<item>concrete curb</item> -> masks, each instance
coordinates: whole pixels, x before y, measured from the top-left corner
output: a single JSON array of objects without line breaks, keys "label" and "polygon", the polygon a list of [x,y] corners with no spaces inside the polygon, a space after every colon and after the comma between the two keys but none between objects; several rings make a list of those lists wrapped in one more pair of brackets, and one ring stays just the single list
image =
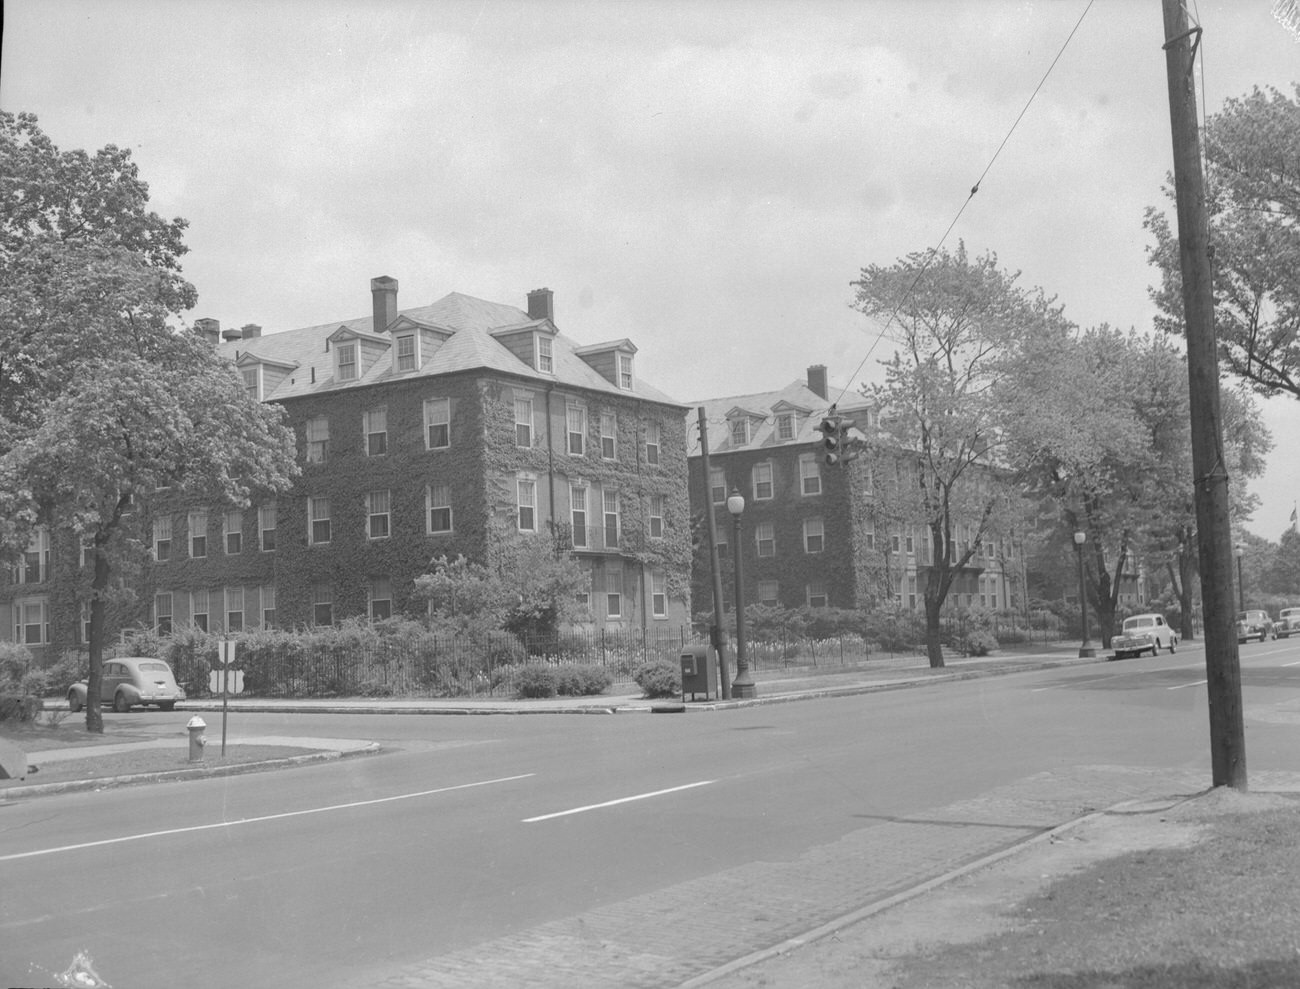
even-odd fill
[{"label": "concrete curb", "polygon": [[301,755],[225,766],[196,766],[184,769],[79,780],[71,780],[45,784],[33,784],[0,790],[0,804],[11,797],[17,799],[101,789],[129,785],[225,777],[292,767],[305,764],[378,753],[382,749],[379,743],[372,742],[351,751],[327,750],[310,751]]}]

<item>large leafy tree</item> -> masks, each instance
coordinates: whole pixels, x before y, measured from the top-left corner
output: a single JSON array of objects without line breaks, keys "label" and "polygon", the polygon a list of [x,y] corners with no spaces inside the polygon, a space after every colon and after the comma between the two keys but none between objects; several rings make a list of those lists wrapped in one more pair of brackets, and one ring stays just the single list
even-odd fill
[{"label": "large leafy tree", "polygon": [[[1298,84],[1294,99],[1272,87],[1226,101],[1223,110],[1207,119],[1203,141],[1207,172],[1207,206],[1210,219],[1215,317],[1221,356],[1226,367],[1262,394],[1288,393],[1300,399],[1300,167],[1300,88]],[[1161,275],[1161,283],[1150,291],[1160,310],[1158,326],[1179,335],[1184,329],[1178,238],[1163,210],[1147,208],[1145,224],[1156,240],[1147,253]],[[1174,196],[1171,182],[1165,188],[1171,202]]]},{"label": "large leafy tree", "polygon": [[1059,308],[1039,291],[1026,291],[1015,285],[1018,275],[1001,269],[993,253],[971,259],[961,244],[957,250],[911,254],[889,267],[869,266],[854,283],[857,309],[895,332],[896,352],[884,365],[885,383],[866,389],[880,413],[881,431],[868,438],[875,510],[894,527],[920,527],[929,543],[922,593],[926,618],[927,653],[931,667],[943,666],[941,613],[951,589],[985,547],[996,547],[1021,520],[1017,479],[1006,470],[1004,412],[998,397],[1028,342],[1062,336],[1067,328]]},{"label": "large leafy tree", "polygon": [[286,490],[296,472],[292,438],[279,409],[249,398],[232,366],[195,334],[174,328],[182,310],[191,307],[197,295],[180,274],[182,220],[165,221],[147,210],[147,190],[127,152],[110,146],[93,155],[59,152],[30,115],[0,114],[0,193],[6,206],[0,232],[0,552],[21,553],[39,525],[67,543],[86,545],[91,550],[88,730],[103,731],[99,703],[106,610],[112,575],[140,554],[153,497],[162,488],[175,498],[200,497],[208,504],[245,507],[254,492]]}]

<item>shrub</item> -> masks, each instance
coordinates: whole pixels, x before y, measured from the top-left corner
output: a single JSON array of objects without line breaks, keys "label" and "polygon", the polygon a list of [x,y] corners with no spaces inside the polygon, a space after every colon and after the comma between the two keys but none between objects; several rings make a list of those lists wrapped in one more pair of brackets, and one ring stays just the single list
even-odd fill
[{"label": "shrub", "polygon": [[986,656],[998,647],[998,639],[990,632],[982,629],[978,629],[969,634],[966,641],[966,651],[969,656]]},{"label": "shrub", "polygon": [[517,691],[520,697],[529,698],[546,698],[555,696],[557,692],[557,680],[554,670],[550,667],[539,664],[524,664],[518,671],[516,678]]},{"label": "shrub", "polygon": [[2,694],[0,698],[0,723],[7,721],[20,721],[24,722],[36,720],[43,707],[43,702],[41,698],[36,696],[20,696],[13,694]]},{"label": "shrub", "polygon": [[563,696],[592,696],[604,693],[613,684],[613,678],[604,668],[590,665],[568,664],[555,668],[556,693]]},{"label": "shrub", "polygon": [[652,698],[674,697],[681,693],[681,669],[679,664],[666,660],[655,660],[639,666],[634,673],[634,680],[642,690],[645,697]]},{"label": "shrub", "polygon": [[0,642],[0,691],[9,692],[17,692],[20,683],[32,666],[33,660],[31,653],[24,644],[9,642]]}]

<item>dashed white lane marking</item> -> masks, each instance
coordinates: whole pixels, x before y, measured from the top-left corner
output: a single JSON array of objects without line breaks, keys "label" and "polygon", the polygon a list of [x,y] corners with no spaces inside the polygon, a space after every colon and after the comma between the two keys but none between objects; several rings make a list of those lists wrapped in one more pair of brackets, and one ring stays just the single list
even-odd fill
[{"label": "dashed white lane marking", "polygon": [[1209,680],[1205,679],[1199,680],[1183,684],[1174,685],[1166,688],[1168,690],[1175,690],[1207,684]]},{"label": "dashed white lane marking", "polygon": [[36,850],[0,856],[0,863],[30,858],[155,838],[251,824],[376,805],[525,779],[536,774],[528,773],[514,776],[492,779],[385,797],[228,821],[128,835],[88,842]]},{"label": "dashed white lane marking", "polygon": [[617,799],[524,819],[521,823],[533,823],[604,808],[626,803],[660,796],[712,784],[715,780],[705,780],[679,786]]}]

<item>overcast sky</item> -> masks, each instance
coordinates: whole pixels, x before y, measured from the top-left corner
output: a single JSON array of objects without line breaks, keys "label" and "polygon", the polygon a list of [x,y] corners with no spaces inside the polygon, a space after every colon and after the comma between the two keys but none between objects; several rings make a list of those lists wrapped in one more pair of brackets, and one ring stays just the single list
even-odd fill
[{"label": "overcast sky", "polygon": [[[159,213],[189,220],[184,272],[200,293],[192,318],[215,317],[226,327],[258,322],[267,333],[369,314],[371,276],[398,278],[401,308],[427,304],[453,291],[525,307],[529,289],[551,287],[560,331],[583,345],[627,336],[639,347],[638,374],[679,401],[778,389],[823,363],[837,385],[856,385],[873,374],[888,346],[849,304],[860,268],[935,246],[987,168],[988,172],[943,246],[997,254],[1003,266],[1058,298],[1076,324],[1151,327],[1143,207],[1159,204],[1172,161],[1160,0],[868,0],[421,2],[417,0],[7,0],[0,107],[33,113],[60,149],[130,146]],[[1191,7],[1203,29],[1203,107],[1210,113],[1259,84],[1293,92],[1300,75],[1300,39],[1272,13],[1275,0],[1199,0]],[[1253,486],[1264,502],[1250,530],[1276,541],[1300,492],[1300,401],[1275,398],[1265,408],[1277,444],[1266,476]],[[1059,53],[1059,59],[1017,126],[1016,121]]]}]

